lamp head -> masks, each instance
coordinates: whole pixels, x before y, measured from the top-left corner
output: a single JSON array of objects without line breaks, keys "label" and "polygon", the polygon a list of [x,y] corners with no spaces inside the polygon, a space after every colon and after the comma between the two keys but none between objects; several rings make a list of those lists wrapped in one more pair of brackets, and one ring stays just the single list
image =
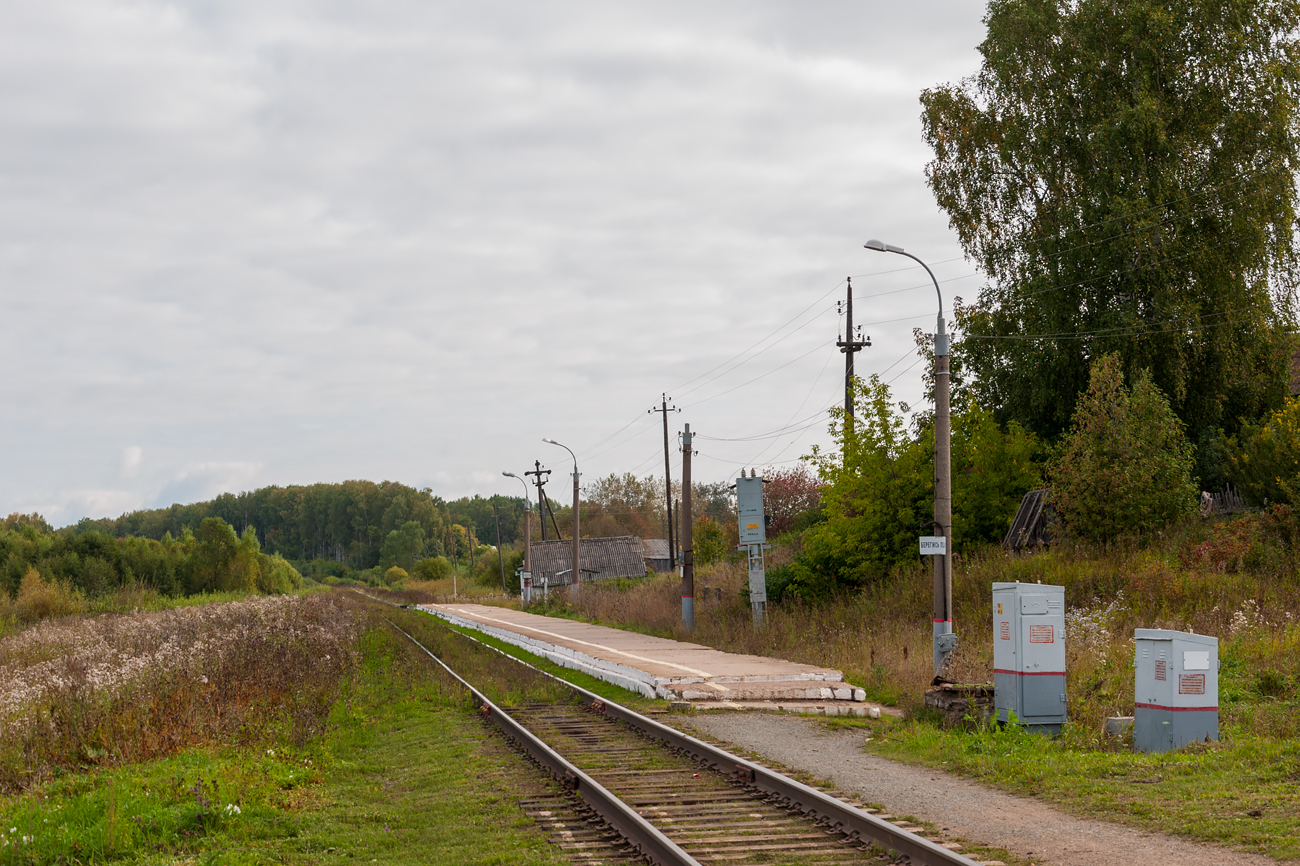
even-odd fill
[{"label": "lamp head", "polygon": [[542,441],[551,444],[558,444],[556,445],[560,444],[554,440],[553,439],[544,437]]},{"label": "lamp head", "polygon": [[518,476],[511,472],[506,471],[502,471],[502,475],[506,477],[515,477],[517,478]]},{"label": "lamp head", "polygon": [[870,239],[864,245],[865,248],[876,251],[900,253],[904,252],[903,248],[892,245],[878,239]]}]

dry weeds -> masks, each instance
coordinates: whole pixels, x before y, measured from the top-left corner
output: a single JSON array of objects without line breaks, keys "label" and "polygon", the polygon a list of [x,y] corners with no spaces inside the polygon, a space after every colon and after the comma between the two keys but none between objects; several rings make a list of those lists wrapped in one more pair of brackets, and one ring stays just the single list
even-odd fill
[{"label": "dry weeds", "polygon": [[[1273,737],[1300,736],[1300,585],[1294,570],[1226,573],[1213,567],[1180,563],[1177,555],[1151,549],[1060,547],[1050,552],[1018,557],[995,548],[957,562],[954,584],[954,621],[961,643],[948,674],[960,682],[992,682],[991,583],[1005,581],[1040,582],[1066,586],[1068,709],[1077,736],[1103,744],[1106,716],[1131,714],[1133,702],[1133,628],[1167,628],[1218,636],[1224,665],[1220,688],[1222,726]],[[790,602],[769,606],[765,628],[752,629],[744,566],[723,565],[696,576],[696,630],[688,635],[681,626],[680,581],[674,576],[654,576],[630,589],[587,584],[571,610],[584,618],[709,645],[728,651],[768,655],[838,668],[876,699],[915,709],[931,678],[931,576],[923,565],[900,570],[888,581],[817,607]]]},{"label": "dry weeds", "polygon": [[262,597],[243,601],[141,613],[47,620],[0,641],[0,788],[11,790],[31,784],[58,769],[112,761],[143,760],[202,743],[250,740],[276,733],[301,741],[323,726],[343,676],[355,667],[359,624],[348,601],[332,594],[301,597]]}]

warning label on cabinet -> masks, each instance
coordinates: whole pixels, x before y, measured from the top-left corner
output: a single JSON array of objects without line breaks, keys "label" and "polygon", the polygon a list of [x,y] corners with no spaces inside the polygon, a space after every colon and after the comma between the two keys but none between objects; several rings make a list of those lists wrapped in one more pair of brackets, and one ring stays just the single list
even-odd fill
[{"label": "warning label on cabinet", "polygon": [[1009,621],[1002,621],[1000,624],[1000,640],[1010,640],[1010,625]]},{"label": "warning label on cabinet", "polygon": [[1154,678],[1158,681],[1166,681],[1167,677],[1167,662],[1163,659],[1155,660],[1155,669]]},{"label": "warning label on cabinet", "polygon": [[1030,625],[1030,644],[1050,644],[1054,643],[1054,625]]},{"label": "warning label on cabinet", "polygon": [[1206,679],[1205,674],[1179,674],[1179,694],[1188,695],[1204,695],[1205,691]]}]

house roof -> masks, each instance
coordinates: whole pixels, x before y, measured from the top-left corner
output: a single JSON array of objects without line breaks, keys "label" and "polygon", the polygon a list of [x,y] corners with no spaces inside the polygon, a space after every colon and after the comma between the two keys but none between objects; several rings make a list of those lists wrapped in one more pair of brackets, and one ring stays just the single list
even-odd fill
[{"label": "house roof", "polygon": [[662,559],[667,560],[669,557],[669,547],[667,539],[642,539],[643,555],[645,559]]},{"label": "house roof", "polygon": [[[643,577],[646,573],[641,540],[636,535],[604,538],[582,538],[580,542],[580,567],[583,581],[619,577]],[[535,585],[545,582],[551,584],[569,582],[572,565],[572,540],[549,540],[532,543],[530,549],[533,580]]]}]

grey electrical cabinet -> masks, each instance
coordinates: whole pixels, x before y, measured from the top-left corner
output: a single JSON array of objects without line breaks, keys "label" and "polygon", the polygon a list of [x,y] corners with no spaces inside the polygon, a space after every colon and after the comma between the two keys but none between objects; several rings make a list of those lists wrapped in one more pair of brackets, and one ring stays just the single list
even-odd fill
[{"label": "grey electrical cabinet", "polygon": [[1014,715],[1018,723],[1035,732],[1057,734],[1066,719],[1065,637],[1064,630],[1064,586],[1017,583],[992,583],[993,599],[995,706],[998,720],[1006,722]]},{"label": "grey electrical cabinet", "polygon": [[1143,752],[1163,752],[1194,742],[1218,739],[1218,639],[1210,636],[1160,629],[1135,629],[1135,673],[1134,748]]},{"label": "grey electrical cabinet", "polygon": [[765,572],[766,524],[763,497],[764,480],[759,477],[745,477],[743,471],[736,481],[737,509],[739,528],[739,549],[747,552],[750,599],[755,625],[762,623],[767,602]]},{"label": "grey electrical cabinet", "polygon": [[764,510],[763,491],[764,479],[756,477],[742,477],[736,479],[737,512],[738,516],[740,545],[757,544],[766,544],[765,532],[766,526]]}]

